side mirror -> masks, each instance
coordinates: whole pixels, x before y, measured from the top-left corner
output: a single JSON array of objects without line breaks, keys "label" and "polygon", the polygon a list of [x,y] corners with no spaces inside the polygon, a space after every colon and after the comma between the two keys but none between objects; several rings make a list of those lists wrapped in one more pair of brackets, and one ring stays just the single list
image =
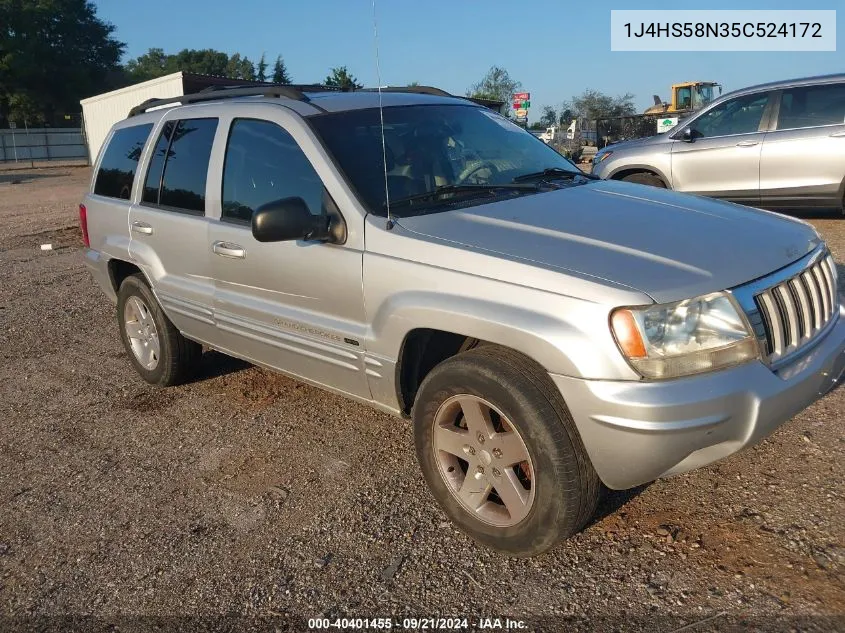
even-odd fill
[{"label": "side mirror", "polygon": [[321,241],[327,241],[331,239],[330,226],[330,218],[326,215],[312,215],[303,199],[297,196],[273,201],[259,207],[252,215],[251,226],[253,237],[260,242],[272,242],[298,240]]},{"label": "side mirror", "polygon": [[694,142],[701,134],[697,132],[697,131],[690,127],[685,127],[681,133],[680,140],[687,142]]}]

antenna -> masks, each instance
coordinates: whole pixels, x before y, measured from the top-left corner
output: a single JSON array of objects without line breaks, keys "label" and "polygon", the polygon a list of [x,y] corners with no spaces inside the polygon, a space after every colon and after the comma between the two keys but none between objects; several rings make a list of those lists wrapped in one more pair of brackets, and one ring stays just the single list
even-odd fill
[{"label": "antenna", "polygon": [[386,230],[391,230],[394,225],[390,215],[390,204],[386,155],[386,144],[384,130],[384,122],[382,98],[382,85],[380,72],[380,68],[376,6],[376,0],[372,0],[375,51],[379,102],[379,110],[381,133],[384,172],[385,202],[387,213]]}]

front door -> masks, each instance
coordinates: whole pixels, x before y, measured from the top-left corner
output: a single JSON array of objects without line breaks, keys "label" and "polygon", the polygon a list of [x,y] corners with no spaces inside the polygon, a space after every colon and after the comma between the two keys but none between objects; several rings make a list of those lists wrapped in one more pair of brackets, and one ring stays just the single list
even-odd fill
[{"label": "front door", "polygon": [[261,243],[253,239],[250,222],[254,210],[267,203],[289,197],[301,197],[313,214],[326,214],[335,205],[315,169],[292,135],[277,122],[255,118],[232,119],[223,159],[220,219],[210,222],[208,244],[215,281],[214,312],[219,344],[240,357],[355,396],[370,398],[363,361],[364,315],[362,280],[362,251],[349,245],[299,241]]},{"label": "front door", "polygon": [[[769,98],[769,93],[758,93],[728,100],[706,111],[674,133],[672,151],[672,185],[675,190],[712,196],[749,204],[759,204],[759,173],[761,149],[765,132],[760,129]],[[692,136],[689,141],[681,140],[684,128],[690,128]]]}]

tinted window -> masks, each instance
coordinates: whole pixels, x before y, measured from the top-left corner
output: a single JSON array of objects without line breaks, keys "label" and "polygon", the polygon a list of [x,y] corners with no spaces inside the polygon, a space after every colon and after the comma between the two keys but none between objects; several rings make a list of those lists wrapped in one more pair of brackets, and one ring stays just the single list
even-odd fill
[{"label": "tinted window", "polygon": [[692,125],[698,136],[711,137],[750,133],[758,131],[759,126],[768,98],[768,93],[764,93],[735,98],[717,105],[694,121]]},{"label": "tinted window", "polygon": [[170,143],[170,138],[175,125],[173,121],[167,121],[164,126],[150,160],[142,198],[143,201],[158,204],[159,200],[159,190],[165,161]]},{"label": "tinted window", "polygon": [[777,130],[840,124],[845,124],[845,84],[811,86],[784,90],[782,94]]},{"label": "tinted window", "polygon": [[236,119],[232,124],[224,163],[222,218],[234,221],[249,222],[255,209],[269,202],[290,197],[300,197],[305,201],[312,214],[319,215],[323,213],[323,184],[309,161],[290,134],[274,123],[248,119]]},{"label": "tinted window", "polygon": [[[205,212],[205,194],[210,155],[217,126],[217,119],[189,119],[179,121],[172,133],[164,167],[158,199],[158,205],[200,213]],[[156,151],[161,149],[162,142],[160,138]],[[151,172],[153,188],[155,174]]]},{"label": "tinted window", "polygon": [[94,193],[100,195],[123,199],[130,200],[134,178],[144,145],[152,128],[152,124],[146,124],[120,129],[115,131],[103,156],[95,183]]}]

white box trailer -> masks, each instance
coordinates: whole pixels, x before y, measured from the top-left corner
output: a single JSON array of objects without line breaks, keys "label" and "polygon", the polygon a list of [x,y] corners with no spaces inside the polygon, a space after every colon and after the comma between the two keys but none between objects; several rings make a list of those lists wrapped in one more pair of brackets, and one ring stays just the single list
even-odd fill
[{"label": "white box trailer", "polygon": [[90,160],[95,161],[106,137],[114,124],[126,118],[132,108],[150,99],[171,98],[194,93],[212,86],[232,86],[269,85],[265,82],[233,79],[222,77],[183,72],[181,71],[81,100],[84,127]]}]

